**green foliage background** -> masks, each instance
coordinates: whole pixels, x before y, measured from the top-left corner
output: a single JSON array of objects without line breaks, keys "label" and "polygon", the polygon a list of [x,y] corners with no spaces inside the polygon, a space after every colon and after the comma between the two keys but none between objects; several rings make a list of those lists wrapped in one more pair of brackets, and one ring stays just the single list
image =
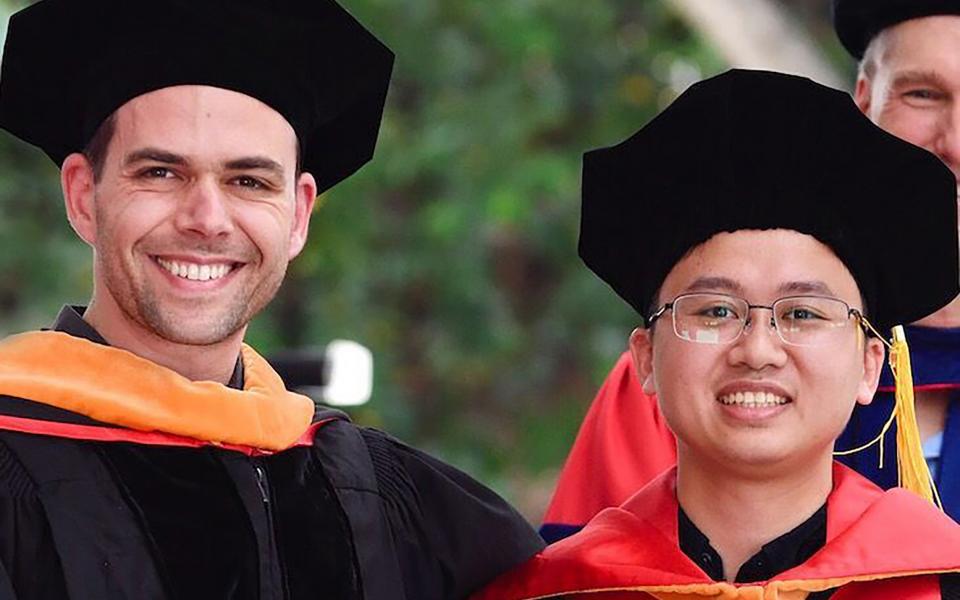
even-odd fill
[{"label": "green foliage background", "polygon": [[[376,365],[374,400],[354,413],[356,420],[383,428],[437,454],[493,484],[537,520],[586,407],[638,319],[576,257],[581,153],[589,148],[616,143],[636,130],[692,81],[723,70],[723,64],[663,3],[651,0],[344,0],[344,4],[398,54],[377,155],[359,174],[326,194],[313,218],[308,249],[291,266],[287,282],[273,305],[251,328],[249,340],[264,352],[290,346],[321,345],[333,338],[356,339],[374,350]],[[37,150],[0,133],[0,334],[45,325],[64,302],[84,303],[90,294],[90,251],[74,237],[63,215],[56,168]]]}]

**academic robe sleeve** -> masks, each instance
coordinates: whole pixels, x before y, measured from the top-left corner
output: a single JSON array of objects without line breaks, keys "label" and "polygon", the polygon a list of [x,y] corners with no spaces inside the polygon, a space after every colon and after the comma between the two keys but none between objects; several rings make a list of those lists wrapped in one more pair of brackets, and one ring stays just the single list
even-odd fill
[{"label": "academic robe sleeve", "polygon": [[13,590],[11,581],[2,564],[0,564],[0,600],[16,600],[16,596]]},{"label": "academic robe sleeve", "polygon": [[19,598],[33,600],[62,600],[68,597],[59,557],[56,551],[50,527],[34,484],[19,461],[6,445],[0,443],[0,600]]},{"label": "academic robe sleeve", "polygon": [[459,470],[375,430],[364,430],[363,434],[370,452],[404,578],[407,598],[421,600],[455,600],[467,597],[497,576],[524,562],[544,547],[543,541],[521,515],[495,493]]}]

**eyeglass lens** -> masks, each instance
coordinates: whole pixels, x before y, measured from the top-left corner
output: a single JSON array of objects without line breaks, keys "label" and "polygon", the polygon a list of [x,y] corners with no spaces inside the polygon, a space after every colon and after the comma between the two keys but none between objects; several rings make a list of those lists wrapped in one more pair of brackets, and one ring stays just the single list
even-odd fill
[{"label": "eyeglass lens", "polygon": [[[723,294],[696,293],[681,295],[674,300],[672,309],[675,334],[682,339],[698,343],[717,344],[732,342],[740,336],[748,323],[751,306],[743,299]],[[778,334],[785,343],[806,346],[829,343],[837,331],[843,328],[849,320],[850,309],[842,300],[815,296],[795,296],[778,299],[771,307],[773,323]],[[762,309],[769,307],[752,307]]]}]

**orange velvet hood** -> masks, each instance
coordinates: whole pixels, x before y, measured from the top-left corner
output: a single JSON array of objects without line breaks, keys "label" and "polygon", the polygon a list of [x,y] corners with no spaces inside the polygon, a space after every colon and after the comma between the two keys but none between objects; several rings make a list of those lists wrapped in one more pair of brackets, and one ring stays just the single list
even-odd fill
[{"label": "orange velvet hood", "polygon": [[288,392],[280,378],[263,358],[248,346],[243,345],[244,390],[236,390],[218,383],[190,381],[177,373],[128,352],[59,332],[45,331],[17,335],[0,342],[0,395],[24,399],[77,413],[110,427],[96,427],[37,421],[0,415],[0,428],[77,438],[182,445],[210,444],[241,447],[266,452],[282,450],[296,444],[308,431],[314,412],[313,402],[307,397]]}]

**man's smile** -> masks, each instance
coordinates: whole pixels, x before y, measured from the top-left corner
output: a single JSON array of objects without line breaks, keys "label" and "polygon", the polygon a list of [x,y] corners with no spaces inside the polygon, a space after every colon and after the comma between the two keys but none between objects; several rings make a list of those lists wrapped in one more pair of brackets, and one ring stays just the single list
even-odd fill
[{"label": "man's smile", "polygon": [[225,259],[211,259],[166,258],[158,256],[152,256],[153,260],[159,267],[170,275],[181,280],[193,282],[218,282],[243,267],[245,263],[238,262]]},{"label": "man's smile", "polygon": [[793,399],[787,391],[777,384],[769,382],[753,381],[736,381],[723,386],[716,396],[716,400],[719,404],[722,412],[737,421],[761,421],[778,415],[787,409],[787,406],[793,403]]},{"label": "man's smile", "polygon": [[747,391],[728,394],[718,397],[718,400],[721,404],[742,406],[746,408],[752,408],[783,405],[791,401],[785,397],[766,392],[753,392]]}]

